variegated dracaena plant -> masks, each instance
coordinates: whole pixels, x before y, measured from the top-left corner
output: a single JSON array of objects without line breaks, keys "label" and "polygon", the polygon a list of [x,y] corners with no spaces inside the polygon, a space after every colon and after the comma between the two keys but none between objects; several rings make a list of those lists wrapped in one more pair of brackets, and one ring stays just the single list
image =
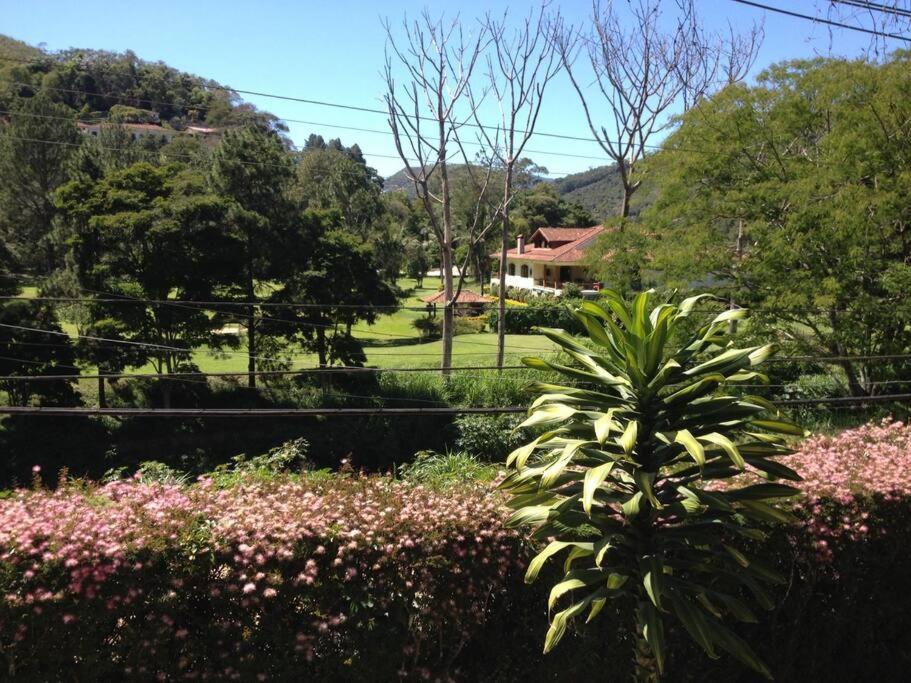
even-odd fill
[{"label": "variegated dracaena plant", "polygon": [[752,368],[774,353],[771,345],[739,349],[729,346],[728,321],[745,316],[745,310],[725,310],[676,349],[668,344],[701,297],[650,307],[651,292],[640,293],[630,304],[614,292],[603,292],[600,302],[583,302],[576,311],[589,339],[574,338],[561,330],[541,329],[575,363],[568,365],[525,357],[525,365],[558,372],[574,381],[571,386],[536,383],[532,388],[539,394],[522,426],[548,430],[510,454],[506,463],[512,470],[501,485],[510,493],[511,526],[532,525],[534,539],[550,541],[528,566],[526,581],[533,582],[548,559],[564,555],[564,576],[551,590],[548,608],[563,607],[553,614],[543,647],[546,653],[558,643],[573,617],[595,618],[609,600],[628,612],[636,631],[635,666],[639,680],[657,680],[665,670],[665,622],[673,619],[714,659],[722,649],[768,677],[770,673],[746,642],[724,624],[728,618],[751,623],[756,618],[744,598],[749,596],[765,608],[773,607],[764,585],[780,582],[781,577],[742,548],[764,537],[763,525],[790,521],[791,516],[772,502],[798,493],[798,489],[774,482],[801,478],[777,459],[790,454],[785,437],[805,434],[765,399],[728,390],[743,382],[768,381]]}]

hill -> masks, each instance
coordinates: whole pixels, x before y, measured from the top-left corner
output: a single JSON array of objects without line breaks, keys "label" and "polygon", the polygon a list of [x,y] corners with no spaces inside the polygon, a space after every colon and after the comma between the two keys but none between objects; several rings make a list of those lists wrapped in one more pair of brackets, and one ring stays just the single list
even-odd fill
[{"label": "hill", "polygon": [[44,56],[44,52],[40,49],[32,46],[22,41],[0,34],[0,57],[15,60],[31,60],[38,59]]},{"label": "hill", "polygon": [[[540,180],[543,182],[552,184],[559,198],[571,203],[577,204],[590,212],[596,221],[601,221],[615,213],[621,197],[621,184],[615,165],[602,166],[566,176],[557,180]],[[403,169],[384,179],[384,191],[404,190],[412,197],[413,188]]]},{"label": "hill", "polygon": [[131,51],[120,53],[88,49],[72,48],[58,52],[49,52],[0,34],[0,93],[0,106],[7,111],[16,98],[30,96],[46,88],[53,88],[54,99],[70,107],[82,118],[109,118],[138,123],[162,123],[180,130],[187,125],[200,124],[217,128],[255,123],[281,130],[286,129],[274,116],[242,101],[238,94],[210,79],[180,71],[164,63],[143,60]]},{"label": "hill", "polygon": [[607,217],[615,214],[622,195],[621,183],[617,169],[615,165],[607,165],[568,175],[553,182],[559,196],[565,200],[575,202],[590,211],[597,221],[602,221]]}]

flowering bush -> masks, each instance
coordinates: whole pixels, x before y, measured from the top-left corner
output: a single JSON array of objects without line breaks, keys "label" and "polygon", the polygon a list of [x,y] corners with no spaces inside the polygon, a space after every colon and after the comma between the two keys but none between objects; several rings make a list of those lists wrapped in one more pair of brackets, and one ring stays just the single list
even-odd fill
[{"label": "flowering bush", "polygon": [[[332,475],[299,480],[252,477],[224,483],[207,478],[191,486],[127,480],[98,486],[70,483],[55,490],[17,490],[0,499],[0,680],[257,680],[391,680],[398,676],[472,680],[603,680],[629,680],[623,657],[629,635],[606,606],[601,624],[574,624],[575,634],[549,655],[541,657],[540,640],[547,628],[546,595],[521,585],[529,554],[504,524],[499,498],[480,488],[436,490],[387,478]],[[768,542],[788,583],[774,596],[781,606],[761,623],[743,628],[778,680],[902,680],[911,666],[911,601],[901,589],[911,560],[911,426],[887,420],[830,437],[809,438],[789,460],[805,477],[806,494],[797,504],[802,525],[779,531]],[[733,660],[704,661],[677,631],[667,634],[675,643],[667,674],[669,680],[751,680]]]},{"label": "flowering bush", "polygon": [[873,524],[870,518],[873,511],[896,507],[911,495],[911,425],[885,418],[879,423],[871,423],[855,429],[846,430],[835,436],[816,436],[805,441],[792,458],[804,478],[803,488],[807,495],[797,505],[798,512],[802,512],[803,526],[810,535],[809,548],[815,549],[817,560],[826,563],[833,560],[833,546],[865,541],[871,534],[888,535],[892,523]]},{"label": "flowering bush", "polygon": [[422,487],[378,477],[335,477],[318,485],[306,480],[252,481],[221,489],[209,479],[184,487],[127,480],[99,486],[66,485],[55,491],[22,489],[0,503],[0,670],[19,678],[53,679],[63,672],[85,679],[166,678],[250,680],[303,675],[386,679],[430,667],[444,672],[464,639],[482,617],[489,594],[501,586],[521,555],[516,536],[502,527],[498,499],[475,488],[440,495]]}]

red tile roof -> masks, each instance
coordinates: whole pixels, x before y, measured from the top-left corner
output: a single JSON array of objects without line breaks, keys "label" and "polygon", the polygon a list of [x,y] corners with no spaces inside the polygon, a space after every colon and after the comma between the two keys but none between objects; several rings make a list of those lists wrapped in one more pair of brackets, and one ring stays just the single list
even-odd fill
[{"label": "red tile roof", "polygon": [[[456,301],[457,304],[468,303],[485,303],[491,300],[489,297],[483,296],[476,293],[471,290],[466,289],[462,289],[459,294]],[[422,301],[433,304],[442,304],[444,301],[444,292],[440,291],[435,294],[423,297]]]},{"label": "red tile roof", "polygon": [[558,242],[563,243],[578,240],[591,230],[591,228],[575,228],[553,227],[541,227],[532,234],[528,240],[529,244],[535,241],[535,237],[539,234],[548,242]]},{"label": "red tile roof", "polygon": [[[577,237],[572,241],[553,248],[535,248],[532,243],[526,245],[523,253],[519,254],[517,248],[507,250],[507,258],[533,261],[567,263],[576,263],[583,260],[585,252],[592,244],[605,230],[604,226],[600,225],[589,228],[543,228],[538,230],[557,231],[572,231]],[[499,258],[499,252],[491,253],[491,258]]]}]

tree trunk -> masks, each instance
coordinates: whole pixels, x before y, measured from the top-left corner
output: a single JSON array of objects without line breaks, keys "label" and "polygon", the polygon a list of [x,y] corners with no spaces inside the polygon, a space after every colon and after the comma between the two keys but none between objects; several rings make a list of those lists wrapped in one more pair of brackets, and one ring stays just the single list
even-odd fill
[{"label": "tree trunk", "polygon": [[443,375],[448,376],[452,361],[453,334],[454,322],[453,314],[454,296],[452,271],[453,259],[452,249],[453,235],[450,190],[446,157],[446,138],[445,121],[441,119],[439,123],[439,135],[441,142],[439,152],[441,181],[443,238],[441,248],[444,294],[444,311],[442,329],[442,353],[441,366]]},{"label": "tree trunk", "polygon": [[247,283],[246,281],[247,295],[247,319],[246,323],[247,327],[248,365],[248,388],[256,388],[256,348],[255,311],[255,281],[253,273],[252,254],[252,246],[251,241],[248,237],[248,244]]},{"label": "tree trunk", "polygon": [[[738,230],[736,242],[736,247],[737,271],[738,273],[743,254],[743,219],[738,219]],[[731,337],[736,334],[738,327],[736,319],[731,319],[728,324],[728,333]],[[729,308],[734,309],[736,304],[733,292],[729,299]],[[737,284],[735,279],[735,285]]]},{"label": "tree trunk", "polygon": [[504,183],[504,198],[501,243],[501,250],[499,262],[499,286],[497,308],[498,312],[497,323],[497,367],[502,368],[504,364],[506,324],[505,320],[506,308],[506,289],[507,255],[510,238],[510,212],[509,201],[512,183],[512,164],[506,168],[506,177]]},{"label": "tree trunk", "polygon": [[248,365],[248,388],[256,388],[256,344],[255,317],[255,306],[248,306],[247,325]]},{"label": "tree trunk", "polygon": [[317,328],[316,332],[317,338],[317,348],[319,367],[327,367],[327,361],[325,328]]}]

